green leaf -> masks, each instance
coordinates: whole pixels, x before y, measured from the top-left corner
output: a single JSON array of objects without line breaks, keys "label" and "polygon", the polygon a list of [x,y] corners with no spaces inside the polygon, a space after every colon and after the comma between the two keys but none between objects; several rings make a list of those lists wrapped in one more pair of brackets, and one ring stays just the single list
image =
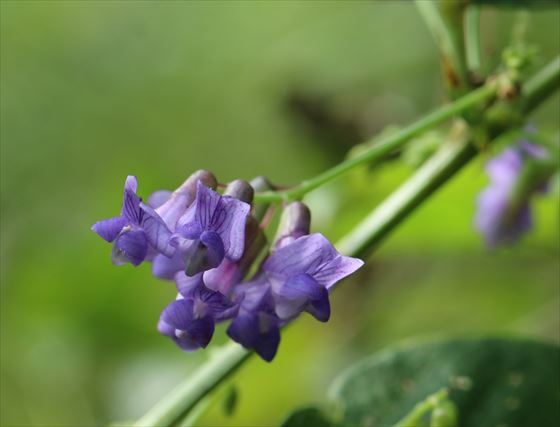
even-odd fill
[{"label": "green leaf", "polygon": [[330,393],[342,406],[342,425],[365,426],[391,426],[406,415],[416,404],[443,387],[449,388],[449,398],[457,408],[459,426],[472,427],[506,425],[510,427],[543,426],[559,425],[560,421],[560,352],[558,347],[528,340],[487,338],[483,339],[467,339],[425,343],[386,351],[360,362],[338,378]]},{"label": "green leaf", "polygon": [[280,427],[333,427],[333,423],[328,418],[321,410],[315,407],[304,407],[298,409],[293,412],[281,423]]}]

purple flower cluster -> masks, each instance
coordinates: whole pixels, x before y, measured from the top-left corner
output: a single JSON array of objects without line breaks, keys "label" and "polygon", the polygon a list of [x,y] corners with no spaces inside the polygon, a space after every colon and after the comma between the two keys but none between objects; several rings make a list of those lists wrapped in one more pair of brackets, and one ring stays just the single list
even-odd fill
[{"label": "purple flower cluster", "polygon": [[490,179],[490,184],[479,195],[477,202],[477,211],[475,221],[476,228],[484,237],[488,246],[493,247],[504,244],[513,243],[532,228],[532,216],[530,206],[530,200],[534,194],[545,192],[547,177],[526,173],[536,161],[546,159],[549,155],[545,149],[538,145],[525,141],[518,141],[488,162],[485,169]]},{"label": "purple flower cluster", "polygon": [[[135,177],[128,176],[125,185],[123,204],[120,216],[98,222],[91,228],[104,239],[113,244],[112,258],[115,264],[131,263],[136,266],[145,261],[151,262],[154,276],[174,281],[178,291],[177,298],[162,312],[158,325],[159,332],[169,337],[183,350],[190,351],[206,347],[212,338],[216,322],[232,320],[226,332],[232,339],[249,349],[254,349],[264,360],[271,361],[275,356],[280,340],[280,327],[305,311],[324,323],[330,318],[329,290],[333,284],[354,272],[364,264],[361,260],[340,255],[326,238],[319,233],[309,234],[310,216],[308,208],[302,202],[295,202],[285,207],[277,234],[272,244],[268,245],[263,231],[251,206],[254,189],[248,182],[237,180],[229,184],[222,195],[215,191],[218,182],[209,171],[199,171],[189,177],[175,192],[160,191],[151,195],[145,205],[137,194],[137,182]],[[266,256],[250,279],[245,278],[264,251]]]}]

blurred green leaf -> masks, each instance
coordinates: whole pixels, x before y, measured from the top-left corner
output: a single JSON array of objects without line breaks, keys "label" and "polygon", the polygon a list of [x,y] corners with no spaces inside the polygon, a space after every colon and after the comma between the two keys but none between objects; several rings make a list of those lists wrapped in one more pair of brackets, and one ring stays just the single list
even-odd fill
[{"label": "blurred green leaf", "polygon": [[479,427],[483,425],[534,426],[551,426],[560,423],[560,391],[558,381],[560,373],[560,352],[558,347],[526,340],[481,338],[433,342],[385,351],[354,366],[340,377],[332,389],[332,396],[343,404],[342,425],[391,425],[398,421],[426,396],[443,387],[449,387],[450,399],[457,405],[460,425],[466,427]]}]

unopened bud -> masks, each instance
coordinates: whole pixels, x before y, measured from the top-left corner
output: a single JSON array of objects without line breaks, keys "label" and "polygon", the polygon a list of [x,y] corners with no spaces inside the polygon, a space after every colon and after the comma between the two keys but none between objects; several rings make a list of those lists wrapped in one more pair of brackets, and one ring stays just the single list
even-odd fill
[{"label": "unopened bud", "polygon": [[309,234],[310,230],[311,216],[310,209],[303,203],[298,201],[290,204],[284,209],[276,235],[274,245],[277,249],[304,235]]},{"label": "unopened bud", "polygon": [[254,189],[247,181],[238,179],[229,183],[225,190],[224,195],[233,197],[247,203],[251,204],[253,200],[254,194]]}]

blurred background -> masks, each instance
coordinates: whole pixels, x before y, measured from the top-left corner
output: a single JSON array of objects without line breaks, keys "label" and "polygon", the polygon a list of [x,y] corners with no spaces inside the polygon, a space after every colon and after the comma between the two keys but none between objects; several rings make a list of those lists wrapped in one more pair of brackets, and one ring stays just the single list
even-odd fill
[{"label": "blurred background", "polygon": [[[161,311],[175,295],[174,286],[151,277],[149,265],[116,267],[110,263],[110,247],[88,229],[95,221],[118,214],[125,175],[138,175],[141,195],[178,186],[194,169],[211,168],[222,182],[264,174],[279,183],[295,183],[339,162],[353,145],[391,125],[408,123],[443,102],[437,51],[412,2],[285,2],[1,1],[1,424],[5,426],[97,426],[134,420],[197,367],[212,350],[184,354],[154,328]],[[254,357],[234,378],[240,398],[234,415],[227,417],[216,403],[200,421],[204,425],[276,425],[293,406],[323,400],[326,387],[346,365],[382,348],[410,337],[483,333],[521,334],[559,343],[559,266],[558,187],[536,201],[536,229],[516,247],[489,252],[472,227],[476,194],[487,182],[482,166],[491,153],[484,153],[396,230],[368,261],[367,268],[338,287],[333,299],[333,319],[326,325],[305,316],[283,335],[279,353],[271,365]],[[308,196],[315,228],[336,241],[413,171],[404,162],[393,162],[373,172],[361,169]],[[560,52],[559,9],[555,8],[531,12],[528,40],[540,46],[538,66]],[[514,13],[506,10],[484,10],[483,18],[484,61],[489,70],[499,62],[500,49],[509,40]],[[554,96],[530,120],[542,131],[558,131],[559,95]],[[221,329],[211,347],[225,340]]]}]

